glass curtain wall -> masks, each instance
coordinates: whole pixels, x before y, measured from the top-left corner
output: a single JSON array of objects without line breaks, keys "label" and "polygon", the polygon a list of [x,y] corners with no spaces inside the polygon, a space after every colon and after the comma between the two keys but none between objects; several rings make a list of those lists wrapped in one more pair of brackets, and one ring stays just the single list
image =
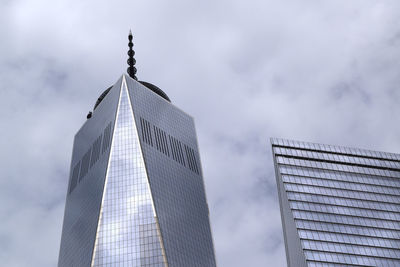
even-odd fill
[{"label": "glass curtain wall", "polygon": [[299,142],[275,138],[271,140],[276,164],[277,176],[283,183],[284,188],[280,195],[287,198],[297,231],[308,266],[342,266],[346,265],[367,266],[400,266],[400,155],[366,150]]},{"label": "glass curtain wall", "polygon": [[147,176],[131,105],[125,79],[122,84],[115,128],[113,136],[110,159],[108,167],[100,216],[101,216],[97,232],[94,254],[92,263],[92,267],[115,266],[132,266],[163,267],[167,266],[163,250],[162,243]]}]

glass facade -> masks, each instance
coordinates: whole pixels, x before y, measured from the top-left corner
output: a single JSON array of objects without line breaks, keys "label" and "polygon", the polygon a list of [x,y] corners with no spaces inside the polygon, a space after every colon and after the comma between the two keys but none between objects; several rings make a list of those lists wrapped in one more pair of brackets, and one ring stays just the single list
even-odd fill
[{"label": "glass facade", "polygon": [[143,87],[135,81],[127,77],[126,81],[128,86],[134,114],[142,146],[141,146],[157,215],[164,244],[165,251],[169,267],[175,266],[206,267],[216,266],[215,256],[209,220],[209,213],[203,179],[194,121],[192,117],[157,95]]},{"label": "glass facade", "polygon": [[[66,195],[66,200],[62,233],[58,263],[58,267],[70,267],[91,266],[93,252],[103,194],[104,182],[108,164],[111,147],[111,141],[119,99],[122,80],[121,77],[101,104],[96,110],[92,118],[86,121],[79,131],[75,135],[70,169],[69,188]],[[89,164],[86,175],[79,179],[82,170],[87,168],[81,168],[81,163],[88,150],[94,151],[90,161],[94,158],[93,164]],[[97,146],[101,138],[100,152],[97,152]]]},{"label": "glass facade", "polygon": [[96,267],[111,266],[138,266],[165,267],[165,258],[162,248],[161,236],[159,231],[146,171],[130,102],[125,81],[122,84],[121,94],[109,163],[104,191],[103,201],[100,213],[100,219],[98,228],[93,262],[92,266]]},{"label": "glass facade", "polygon": [[91,118],[87,120],[75,136],[65,211],[58,267],[69,267],[138,266],[145,267],[214,267],[216,263],[209,219],[209,215],[193,118],[143,85],[127,76],[123,75],[96,107]]},{"label": "glass facade", "polygon": [[272,138],[271,140],[280,202],[288,266],[346,266],[400,266],[400,155],[373,151]]}]

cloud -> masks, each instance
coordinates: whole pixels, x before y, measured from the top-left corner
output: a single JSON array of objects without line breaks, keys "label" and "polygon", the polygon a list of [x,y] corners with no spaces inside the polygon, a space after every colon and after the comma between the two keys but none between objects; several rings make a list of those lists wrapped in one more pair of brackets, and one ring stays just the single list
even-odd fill
[{"label": "cloud", "polygon": [[400,6],[397,1],[274,1],[168,1],[125,2],[89,1],[81,2],[40,0],[34,2],[20,1],[2,1],[0,10],[0,32],[2,39],[0,46],[0,100],[2,176],[0,180],[0,216],[5,219],[0,222],[0,255],[6,266],[55,266],[57,261],[73,137],[101,92],[116,81],[126,69],[127,32],[133,30],[139,79],[154,83],[168,93],[174,104],[195,117],[216,251],[219,266],[285,266],[285,254],[269,140],[271,136],[367,148],[395,152],[400,151],[400,125],[394,120],[399,116],[400,38],[398,22]]}]

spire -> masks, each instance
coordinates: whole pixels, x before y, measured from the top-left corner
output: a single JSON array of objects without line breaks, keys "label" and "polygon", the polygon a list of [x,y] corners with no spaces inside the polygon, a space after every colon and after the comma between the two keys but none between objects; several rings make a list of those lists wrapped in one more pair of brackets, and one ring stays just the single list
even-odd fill
[{"label": "spire", "polygon": [[137,80],[136,74],[137,70],[134,66],[136,63],[136,61],[134,57],[135,53],[133,49],[132,50],[133,45],[132,40],[133,38],[131,30],[130,31],[128,37],[129,41],[128,45],[129,47],[128,54],[129,58],[128,58],[127,62],[129,66],[127,70],[128,73],[130,77],[136,80]]}]

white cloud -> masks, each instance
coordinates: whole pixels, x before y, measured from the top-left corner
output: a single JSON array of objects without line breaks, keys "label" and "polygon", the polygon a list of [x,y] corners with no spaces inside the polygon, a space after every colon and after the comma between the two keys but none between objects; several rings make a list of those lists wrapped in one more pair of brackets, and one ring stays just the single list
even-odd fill
[{"label": "white cloud", "polygon": [[400,127],[396,120],[399,115],[400,39],[398,19],[400,11],[399,1],[256,1],[164,1],[128,2],[87,1],[81,2],[40,0],[36,1],[3,1],[0,13],[0,77],[1,161],[3,173],[0,183],[0,216],[7,219],[0,222],[0,258],[4,258],[8,266],[54,266],[57,260],[73,136],[80,126],[100,93],[119,78],[126,68],[127,35],[129,28],[133,29],[139,78],[156,84],[166,92],[177,106],[194,116],[197,127],[216,250],[219,266],[285,266],[283,238],[268,138],[272,136],[400,152]]}]

